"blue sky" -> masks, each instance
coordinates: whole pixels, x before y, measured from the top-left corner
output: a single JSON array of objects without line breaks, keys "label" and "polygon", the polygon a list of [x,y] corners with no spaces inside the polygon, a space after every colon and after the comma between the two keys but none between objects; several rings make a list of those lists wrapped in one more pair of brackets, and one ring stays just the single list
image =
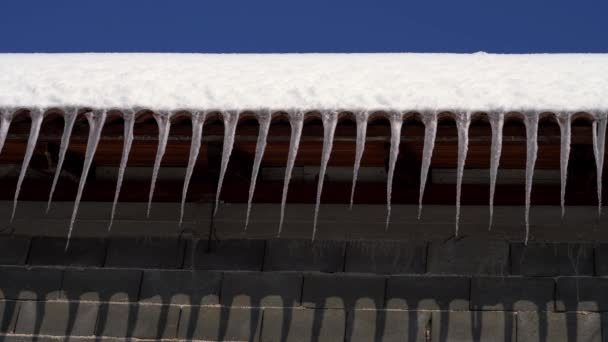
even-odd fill
[{"label": "blue sky", "polygon": [[501,0],[400,0],[200,0],[196,1],[138,0],[69,1],[65,0],[2,0],[0,4],[0,52],[470,52],[481,51],[501,53],[562,52],[608,52],[608,1],[572,0]]}]

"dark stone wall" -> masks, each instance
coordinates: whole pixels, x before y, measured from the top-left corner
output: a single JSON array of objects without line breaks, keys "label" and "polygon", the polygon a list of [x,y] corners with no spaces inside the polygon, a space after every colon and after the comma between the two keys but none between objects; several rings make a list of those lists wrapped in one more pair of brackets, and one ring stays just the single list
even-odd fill
[{"label": "dark stone wall", "polygon": [[585,244],[522,244],[466,238],[427,242],[368,240],[338,241],[278,239],[266,240],[235,239],[225,240],[199,240],[188,238],[77,238],[72,240],[68,250],[64,252],[65,240],[45,237],[7,237],[0,238],[0,244],[13,247],[0,250],[0,340],[54,339],[66,336],[76,340],[102,336],[107,338],[298,341],[405,341],[498,340],[599,341],[608,328],[608,282],[603,276],[603,245]]}]

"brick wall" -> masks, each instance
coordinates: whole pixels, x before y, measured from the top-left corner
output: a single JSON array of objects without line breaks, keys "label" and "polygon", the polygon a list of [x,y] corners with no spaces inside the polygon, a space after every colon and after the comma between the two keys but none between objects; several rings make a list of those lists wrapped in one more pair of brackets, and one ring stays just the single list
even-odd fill
[{"label": "brick wall", "polygon": [[[210,203],[186,203],[183,225],[178,225],[180,208],[179,203],[153,203],[150,217],[146,217],[146,203],[119,203],[112,231],[108,232],[111,203],[103,202],[82,202],[72,236],[84,237],[131,236],[137,237],[150,236],[176,237],[187,233],[207,238],[212,227],[217,237],[224,239],[244,238],[259,239],[271,239],[277,236],[280,208],[278,204],[253,204],[249,228],[244,232],[246,204],[222,204],[214,217]],[[454,205],[440,206],[424,206],[422,219],[417,219],[418,207],[409,205],[393,205],[390,228],[385,231],[386,205],[356,205],[350,211],[348,205],[321,204],[319,216],[317,238],[325,240],[369,240],[446,241],[454,235],[455,221],[455,209]],[[559,206],[533,206],[531,210],[530,241],[543,242],[608,242],[608,218],[608,214],[597,218],[597,208],[590,206],[568,206],[563,220]],[[13,202],[0,202],[0,231],[26,236],[45,236],[66,237],[73,206],[73,202],[57,202],[53,204],[49,213],[45,212],[46,202],[20,202],[14,222],[8,223]],[[482,239],[515,242],[523,242],[525,234],[524,208],[520,206],[499,206],[495,208],[493,229],[488,230],[488,217],[489,211],[487,206],[463,206],[461,211],[460,237],[468,236]],[[285,223],[281,237],[295,239],[310,239],[312,235],[314,205],[288,203],[285,213]]]},{"label": "brick wall", "polygon": [[87,340],[101,336],[108,338],[293,341],[397,341],[494,340],[599,341],[608,331],[608,287],[605,246],[601,244],[532,244],[525,246],[520,243],[468,237],[443,241],[337,240],[265,239],[194,240],[187,238],[79,238],[72,241],[68,250],[64,252],[65,240],[59,238],[6,237],[0,239],[0,324],[3,340],[54,339],[66,335],[75,340]]}]

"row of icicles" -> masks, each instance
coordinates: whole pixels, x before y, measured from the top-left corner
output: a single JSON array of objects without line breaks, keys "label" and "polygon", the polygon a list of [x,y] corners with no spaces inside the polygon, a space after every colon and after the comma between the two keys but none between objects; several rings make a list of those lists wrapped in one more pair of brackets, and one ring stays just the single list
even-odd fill
[{"label": "row of icicles", "polygon": [[[86,179],[99,142],[108,110],[95,110],[84,113],[89,125],[89,130],[84,163],[69,228],[66,250],[69,243]],[[526,112],[521,114],[526,128],[527,142],[525,181],[525,243],[529,236],[529,216],[531,188],[538,147],[537,135],[540,112]],[[312,238],[316,236],[319,207],[325,173],[330,158],[339,111],[322,111],[321,115],[324,131],[322,155],[317,189]],[[291,129],[290,143],[282,195],[278,235],[282,231],[288,187],[298,150],[306,111],[292,111],[287,114]],[[455,120],[458,134],[458,147],[455,236],[458,235],[460,211],[461,186],[468,146],[468,132],[473,112],[451,112]],[[506,113],[501,112],[486,113],[491,126],[492,134],[490,172],[489,217],[489,228],[492,224],[494,194],[502,146],[502,131]],[[388,229],[391,212],[391,193],[394,170],[399,151],[403,121],[412,112],[386,111],[391,129],[389,165],[387,179],[387,215],[385,229]],[[425,133],[420,180],[418,220],[421,215],[424,190],[434,148],[439,112],[421,112],[420,116],[425,128]],[[182,193],[180,216],[180,226],[183,218],[185,201],[191,177],[200,149],[204,122],[209,114],[217,111],[191,111],[192,133],[190,152]],[[249,191],[245,225],[247,229],[258,172],[264,153],[272,115],[270,110],[255,112],[259,127],[259,131]],[[602,179],[607,113],[591,113],[593,146],[597,170],[598,215],[601,214]],[[215,201],[215,216],[225,174],[234,143],[237,124],[241,111],[225,111],[220,113],[224,123],[224,136],[222,157]],[[156,181],[171,127],[171,119],[177,112],[164,111],[152,114],[158,126],[158,146],[154,164],[147,209],[149,215]],[[560,163],[561,177],[561,199],[562,217],[565,209],[564,203],[571,135],[571,124],[574,112],[554,113],[561,131]],[[45,113],[45,109],[30,110],[31,126],[26,151],[15,191],[11,221],[14,217],[19,193],[37,141]],[[133,130],[137,112],[133,110],[123,110],[124,128],[124,143],[108,231],[111,227],[133,139]],[[370,112],[360,111],[354,113],[357,133],[356,148],[350,204],[352,208],[358,172],[365,145],[366,130]],[[47,208],[48,212],[62,167],[75,121],[79,111],[74,109],[64,114],[64,129],[61,140],[58,162],[49,196]],[[0,110],[0,154],[15,111]]]}]

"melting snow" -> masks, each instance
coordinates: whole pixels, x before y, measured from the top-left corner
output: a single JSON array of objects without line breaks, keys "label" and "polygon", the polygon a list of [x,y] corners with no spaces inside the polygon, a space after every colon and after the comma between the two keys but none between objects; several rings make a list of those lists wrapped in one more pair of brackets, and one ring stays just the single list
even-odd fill
[{"label": "melting snow", "polygon": [[608,54],[540,54],[528,55],[395,53],[391,54],[0,54],[0,107],[58,107],[73,106],[103,108],[116,107],[120,108],[143,107],[155,110],[198,109],[328,109],[371,110],[384,109],[417,110],[450,108],[464,110],[579,110],[608,109]]}]

